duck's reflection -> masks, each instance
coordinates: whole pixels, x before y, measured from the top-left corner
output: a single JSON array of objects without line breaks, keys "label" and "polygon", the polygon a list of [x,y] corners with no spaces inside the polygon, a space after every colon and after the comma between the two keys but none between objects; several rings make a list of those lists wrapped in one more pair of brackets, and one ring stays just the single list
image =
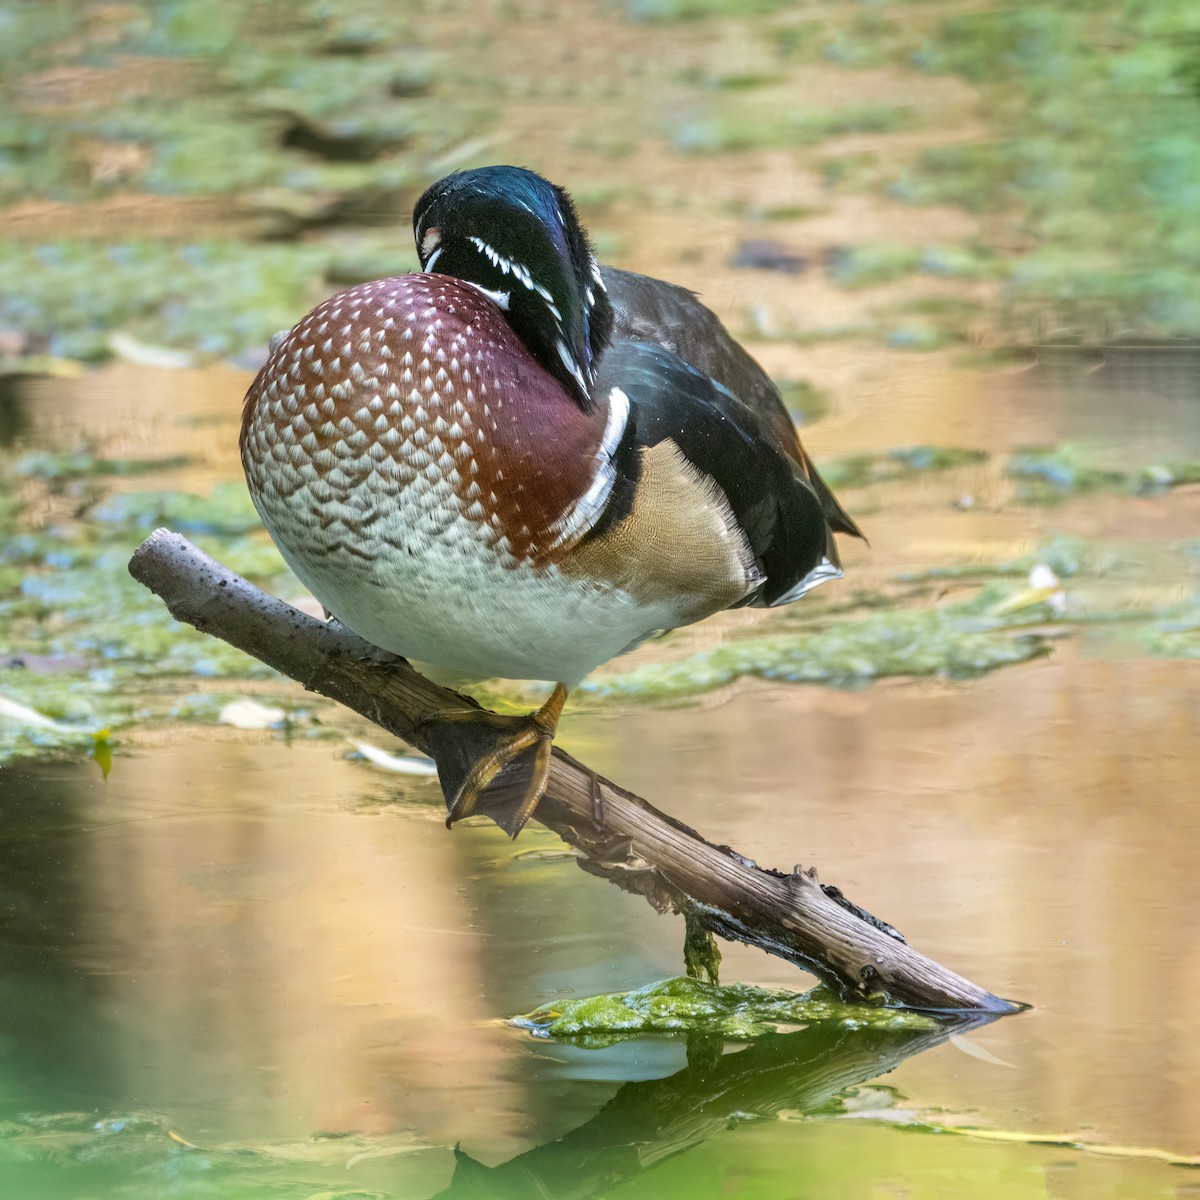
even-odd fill
[{"label": "duck's reflection", "polygon": [[668,1078],[626,1083],[602,1110],[574,1131],[492,1168],[482,1165],[460,1148],[456,1149],[456,1168],[450,1186],[436,1198],[553,1197],[557,1200],[577,1200],[601,1194],[663,1160],[693,1148],[736,1121],[773,1116],[785,1110],[801,1115],[819,1112],[841,1090],[888,1073],[906,1059],[942,1043],[952,1034],[980,1027],[996,1018],[982,1016],[943,1022],[933,1029],[886,1030],[815,1025],[796,1032],[767,1036],[739,1051],[726,1053],[722,1038],[694,1038],[688,1045],[688,1066]]}]

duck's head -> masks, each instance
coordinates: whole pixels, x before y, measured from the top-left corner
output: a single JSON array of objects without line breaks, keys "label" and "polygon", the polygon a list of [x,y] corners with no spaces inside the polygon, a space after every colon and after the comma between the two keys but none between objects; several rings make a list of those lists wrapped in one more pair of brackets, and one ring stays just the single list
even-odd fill
[{"label": "duck's head", "polygon": [[451,275],[482,288],[505,310],[507,321],[536,359],[563,383],[569,394],[585,409],[589,408],[598,359],[612,331],[612,311],[589,240],[567,192],[529,170],[511,166],[493,166],[454,173],[431,186],[416,203],[413,214],[414,234],[423,270]]}]

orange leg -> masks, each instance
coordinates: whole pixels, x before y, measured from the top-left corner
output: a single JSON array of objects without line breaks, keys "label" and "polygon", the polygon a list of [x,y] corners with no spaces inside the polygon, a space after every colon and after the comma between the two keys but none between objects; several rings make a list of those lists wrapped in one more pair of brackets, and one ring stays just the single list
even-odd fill
[{"label": "orange leg", "polygon": [[524,717],[504,717],[484,710],[460,709],[438,714],[430,738],[448,808],[447,826],[477,811],[489,816],[514,838],[519,833],[544,795],[549,775],[553,739],[567,696],[567,688],[558,682],[547,702],[536,712]]}]

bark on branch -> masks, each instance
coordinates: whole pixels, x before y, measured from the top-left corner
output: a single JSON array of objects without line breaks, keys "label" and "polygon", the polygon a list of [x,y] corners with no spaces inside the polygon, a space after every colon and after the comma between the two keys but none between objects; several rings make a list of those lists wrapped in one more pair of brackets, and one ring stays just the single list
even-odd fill
[{"label": "bark on branch", "polygon": [[[582,867],[646,898],[658,911],[677,910],[713,933],[761,948],[813,973],[843,997],[933,1010],[1011,1013],[1024,1007],[996,996],[914,951],[895,931],[846,900],[836,888],[822,887],[813,868],[786,873],[761,868],[728,847],[712,845],[695,831],[610,781],[599,779],[603,816],[596,820],[593,772],[556,747],[548,790],[533,817],[576,849]],[[228,642],[301,683],[306,688],[346,705],[396,736],[428,753],[445,740],[447,726],[433,717],[465,700],[428,680],[402,661],[380,663],[373,647],[339,625],[323,623],[270,596],[220,565],[179,535],[160,528],[139,547],[130,561],[131,575],[162,598],[175,618]]]}]

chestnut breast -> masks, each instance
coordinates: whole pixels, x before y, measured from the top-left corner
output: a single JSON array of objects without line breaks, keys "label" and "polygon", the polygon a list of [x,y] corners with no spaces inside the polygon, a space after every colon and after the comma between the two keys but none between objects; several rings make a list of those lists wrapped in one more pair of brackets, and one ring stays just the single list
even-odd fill
[{"label": "chestnut breast", "polygon": [[[508,565],[545,559],[562,549],[564,522],[594,481],[606,419],[604,407],[586,414],[524,347],[494,302],[472,286],[448,275],[414,274],[367,283],[339,292],[309,313],[275,347],[246,396],[241,439],[243,464],[261,512],[265,493],[278,517],[268,523],[278,539],[290,498],[328,512],[330,521],[344,522],[343,514],[369,475],[386,473],[394,484],[454,496],[456,516],[477,524],[485,544],[494,546]],[[341,531],[339,548],[353,552],[352,531]],[[360,508],[362,521],[371,521],[371,510]]]}]

